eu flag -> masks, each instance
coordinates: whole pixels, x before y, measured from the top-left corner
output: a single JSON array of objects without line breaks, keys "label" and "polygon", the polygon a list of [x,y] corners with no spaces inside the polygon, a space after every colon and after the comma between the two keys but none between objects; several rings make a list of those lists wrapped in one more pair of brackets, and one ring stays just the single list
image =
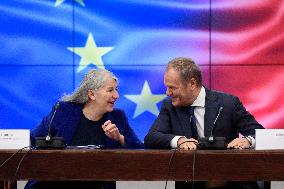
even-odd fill
[{"label": "eu flag", "polygon": [[[112,71],[119,79],[119,89],[120,99],[116,102],[116,107],[123,109],[127,114],[131,126],[142,140],[158,114],[161,102],[165,97],[165,88],[163,84],[163,76],[167,62],[176,57],[189,57],[196,61],[202,69],[204,85],[213,89],[220,90],[238,95],[247,107],[265,127],[279,128],[284,118],[276,117],[283,111],[284,103],[277,94],[284,92],[283,85],[283,66],[284,50],[277,48],[283,46],[283,29],[279,23],[284,19],[275,13],[274,5],[283,14],[283,3],[263,3],[257,0],[249,3],[237,3],[221,0],[203,0],[199,1],[181,0],[105,0],[101,1],[89,0],[16,0],[0,2],[0,39],[2,47],[0,53],[0,128],[33,128],[40,122],[41,118],[49,112],[53,104],[65,93],[71,93],[78,85],[85,73],[94,68],[103,68]],[[273,113],[267,111],[268,104],[277,105]],[[271,82],[277,85],[278,92],[271,90]],[[267,32],[264,24],[271,26]],[[261,15],[265,16],[265,21],[259,19]],[[245,13],[250,9],[250,15]],[[277,101],[272,96],[279,97]],[[263,38],[263,43],[258,40]]]}]

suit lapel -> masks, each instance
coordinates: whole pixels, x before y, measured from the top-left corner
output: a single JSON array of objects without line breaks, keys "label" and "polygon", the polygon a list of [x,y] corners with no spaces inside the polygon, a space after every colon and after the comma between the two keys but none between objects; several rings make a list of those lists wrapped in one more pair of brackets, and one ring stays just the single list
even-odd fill
[{"label": "suit lapel", "polygon": [[213,94],[210,90],[206,89],[205,107],[204,125],[204,135],[208,137],[209,136],[210,136],[214,121],[217,115],[218,111],[218,107],[220,106],[217,100],[217,96]]},{"label": "suit lapel", "polygon": [[177,113],[177,114],[181,123],[181,127],[182,131],[187,138],[190,138],[192,134],[191,131],[190,125],[189,114],[187,110],[187,107],[178,107],[177,109],[176,107]]}]

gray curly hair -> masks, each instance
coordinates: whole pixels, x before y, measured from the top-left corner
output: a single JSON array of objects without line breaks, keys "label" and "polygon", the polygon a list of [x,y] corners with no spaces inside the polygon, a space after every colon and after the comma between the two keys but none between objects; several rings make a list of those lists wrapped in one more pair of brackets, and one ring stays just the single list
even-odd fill
[{"label": "gray curly hair", "polygon": [[94,69],[92,70],[91,70],[86,74],[84,78],[81,82],[78,88],[71,94],[64,94],[61,99],[62,101],[67,102],[73,102],[77,103],[84,104],[88,101],[88,90],[92,90],[96,91],[100,89],[105,83],[108,80],[106,79],[112,78],[118,82],[118,80],[116,76],[111,72],[107,70],[103,69]]}]

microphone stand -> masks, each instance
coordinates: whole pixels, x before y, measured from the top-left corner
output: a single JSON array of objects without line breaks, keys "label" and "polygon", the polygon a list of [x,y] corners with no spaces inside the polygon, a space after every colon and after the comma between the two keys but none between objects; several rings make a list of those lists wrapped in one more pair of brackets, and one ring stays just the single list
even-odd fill
[{"label": "microphone stand", "polygon": [[56,112],[59,107],[59,103],[55,103],[57,104],[54,107],[54,111],[50,122],[48,126],[48,133],[46,137],[35,137],[35,145],[37,149],[64,149],[66,147],[64,142],[64,138],[62,137],[52,137],[51,132],[51,128],[53,120],[55,116]]},{"label": "microphone stand", "polygon": [[198,139],[198,143],[197,148],[199,149],[203,149],[220,150],[227,149],[227,145],[226,138],[224,137],[214,137],[213,134],[213,130],[217,121],[219,117],[219,116],[223,110],[223,107],[221,106],[218,111],[218,113],[213,123],[212,130],[211,128],[211,133],[209,137],[202,137]]}]

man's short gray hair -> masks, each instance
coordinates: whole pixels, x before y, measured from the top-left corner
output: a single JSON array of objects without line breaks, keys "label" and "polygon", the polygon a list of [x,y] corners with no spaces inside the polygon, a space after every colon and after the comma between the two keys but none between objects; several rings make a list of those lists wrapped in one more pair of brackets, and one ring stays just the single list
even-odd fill
[{"label": "man's short gray hair", "polygon": [[180,57],[172,60],[167,64],[166,71],[167,71],[172,68],[180,73],[181,80],[184,82],[186,82],[193,78],[196,80],[198,86],[201,86],[202,84],[202,77],[201,72],[198,66],[193,60],[189,58]]},{"label": "man's short gray hair", "polygon": [[117,81],[118,83],[118,80],[116,76],[111,72],[107,70],[103,69],[95,69],[91,70],[86,74],[84,78],[81,82],[79,86],[73,93],[69,95],[65,94],[61,99],[62,101],[69,102],[73,102],[77,103],[84,104],[88,101],[88,90],[92,90],[96,91],[100,89],[106,83],[107,79],[111,78]]}]

